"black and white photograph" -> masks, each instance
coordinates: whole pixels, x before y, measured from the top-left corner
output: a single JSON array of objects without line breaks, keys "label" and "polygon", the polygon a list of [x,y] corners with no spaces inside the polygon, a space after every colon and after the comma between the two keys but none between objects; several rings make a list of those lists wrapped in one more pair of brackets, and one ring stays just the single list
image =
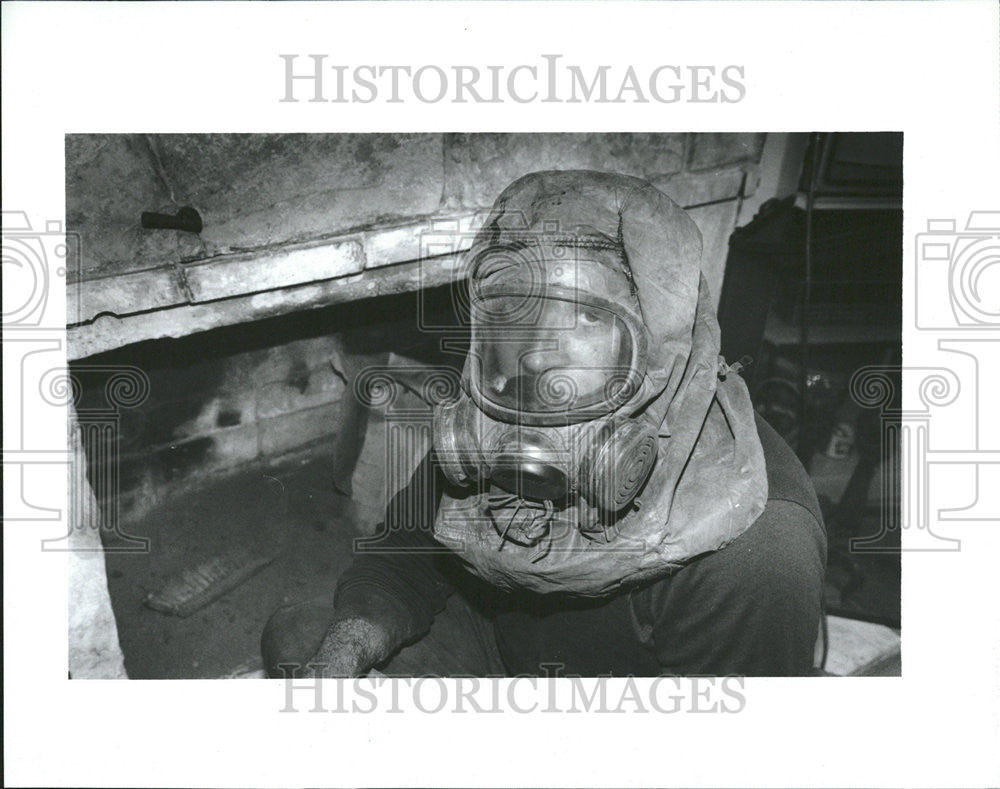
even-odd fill
[{"label": "black and white photograph", "polygon": [[14,2],[2,4],[3,189],[4,769],[7,786],[767,786],[990,787],[1000,785],[1000,623],[995,558],[1000,552],[1000,367],[1000,8],[989,0],[558,1]]},{"label": "black and white photograph", "polygon": [[78,278],[68,283],[77,318],[67,330],[80,467],[71,496],[83,518],[100,518],[107,577],[73,579],[109,589],[102,606],[71,611],[70,675],[176,678],[319,676],[579,676],[900,674],[898,430],[866,398],[866,384],[888,378],[901,353],[902,133],[703,134],[69,135],[66,139],[67,230],[79,240]]}]

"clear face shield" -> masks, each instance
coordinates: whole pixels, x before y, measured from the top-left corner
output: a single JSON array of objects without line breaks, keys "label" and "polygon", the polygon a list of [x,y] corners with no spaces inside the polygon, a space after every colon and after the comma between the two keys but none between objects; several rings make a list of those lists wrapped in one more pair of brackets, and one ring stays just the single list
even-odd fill
[{"label": "clear face shield", "polygon": [[548,287],[542,297],[501,286],[485,287],[473,301],[471,393],[483,409],[493,417],[509,423],[542,426],[573,423],[595,419],[617,409],[636,392],[645,369],[645,333],[637,315],[601,297],[560,287]]},{"label": "clear face shield", "polygon": [[[464,388],[467,396],[439,409],[435,422],[435,447],[447,479],[460,488],[480,484],[503,538],[529,545],[540,539],[554,511],[578,505],[585,534],[628,506],[648,477],[657,457],[656,426],[632,415],[618,413],[626,404],[639,404],[644,396],[649,336],[628,278],[611,253],[600,259],[590,250],[569,248],[560,256],[554,246],[548,259],[538,249],[490,250],[490,257],[470,284],[471,342]],[[531,528],[502,527],[497,509],[534,513]]]}]

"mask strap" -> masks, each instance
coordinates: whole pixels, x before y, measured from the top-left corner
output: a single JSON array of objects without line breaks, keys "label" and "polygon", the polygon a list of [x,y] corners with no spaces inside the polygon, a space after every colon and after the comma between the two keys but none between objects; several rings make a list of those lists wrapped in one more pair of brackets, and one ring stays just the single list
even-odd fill
[{"label": "mask strap", "polygon": [[[503,494],[491,494],[486,497],[486,511],[492,511],[502,509],[514,505],[514,511],[501,531],[497,552],[502,550],[507,540],[507,535],[518,515],[523,509],[530,512],[529,521],[519,530],[529,539],[532,532],[547,529],[554,515],[555,509],[552,501],[537,502],[526,500],[514,494],[505,493]],[[536,561],[542,554],[531,560]]]}]

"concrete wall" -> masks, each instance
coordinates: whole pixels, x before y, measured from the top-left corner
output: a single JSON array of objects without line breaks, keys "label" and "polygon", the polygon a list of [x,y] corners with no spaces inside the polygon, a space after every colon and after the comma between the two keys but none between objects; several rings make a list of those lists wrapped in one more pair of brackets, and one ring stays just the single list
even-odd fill
[{"label": "concrete wall", "polygon": [[[453,276],[453,260],[413,267],[421,256],[420,237],[443,219],[467,228],[509,182],[534,170],[585,168],[623,172],[648,179],[689,209],[705,236],[704,270],[717,299],[721,284],[727,244],[742,200],[756,188],[764,134],[620,134],[145,135],[68,135],[66,141],[67,228],[79,239],[79,255],[68,271],[69,357],[79,358],[141,340],[185,334],[381,293],[411,290],[425,284],[442,284]],[[202,233],[140,228],[142,211],[174,212],[183,205],[193,205],[205,220]]]}]

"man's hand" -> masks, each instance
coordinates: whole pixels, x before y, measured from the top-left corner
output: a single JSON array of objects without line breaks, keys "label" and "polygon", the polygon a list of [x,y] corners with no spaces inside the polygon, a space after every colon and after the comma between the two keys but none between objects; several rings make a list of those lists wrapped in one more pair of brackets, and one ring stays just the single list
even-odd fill
[{"label": "man's hand", "polygon": [[306,669],[315,677],[348,677],[363,676],[376,664],[388,657],[393,647],[389,633],[377,623],[361,618],[347,618],[334,621],[316,654],[308,662]]}]

